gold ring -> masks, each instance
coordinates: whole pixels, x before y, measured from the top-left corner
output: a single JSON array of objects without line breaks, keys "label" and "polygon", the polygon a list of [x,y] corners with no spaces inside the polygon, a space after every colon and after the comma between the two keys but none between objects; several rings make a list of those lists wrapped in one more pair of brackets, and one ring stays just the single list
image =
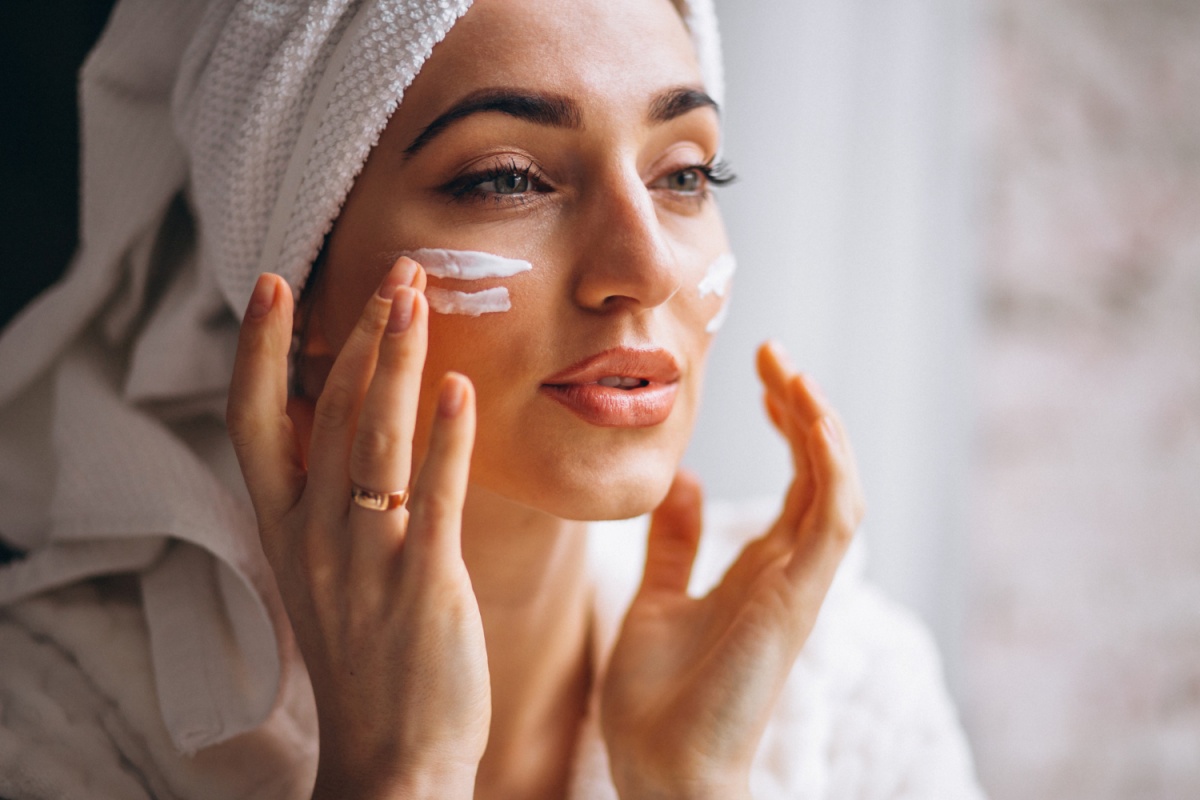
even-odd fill
[{"label": "gold ring", "polygon": [[409,494],[407,490],[387,493],[374,492],[363,488],[353,483],[351,495],[353,502],[366,509],[377,511],[390,511],[405,505]]}]

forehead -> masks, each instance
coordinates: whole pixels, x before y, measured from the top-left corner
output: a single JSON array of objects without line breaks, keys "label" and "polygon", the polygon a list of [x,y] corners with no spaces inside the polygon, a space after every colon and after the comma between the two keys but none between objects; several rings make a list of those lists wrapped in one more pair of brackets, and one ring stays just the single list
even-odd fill
[{"label": "forehead", "polygon": [[687,28],[670,0],[476,0],[464,16],[439,43],[406,94],[399,112],[410,118],[428,116],[477,88],[506,85],[570,95],[586,107],[610,104],[622,109],[645,100],[667,86],[701,85],[701,73]]}]

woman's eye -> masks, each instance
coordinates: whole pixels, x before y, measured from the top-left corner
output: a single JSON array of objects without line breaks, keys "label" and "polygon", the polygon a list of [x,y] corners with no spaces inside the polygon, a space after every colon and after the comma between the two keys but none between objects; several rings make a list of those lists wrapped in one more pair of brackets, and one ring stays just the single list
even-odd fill
[{"label": "woman's eye", "polygon": [[704,177],[698,169],[690,168],[672,173],[664,178],[665,188],[683,194],[695,194],[701,192],[704,186]]},{"label": "woman's eye", "polygon": [[518,165],[515,161],[461,176],[440,187],[441,191],[460,201],[489,201],[502,204],[529,202],[537,195],[552,191],[552,187],[541,178],[532,165]]},{"label": "woman's eye", "polygon": [[500,175],[478,184],[478,188],[483,191],[502,195],[509,194],[520,194],[530,191],[530,180],[528,174],[516,172]]}]

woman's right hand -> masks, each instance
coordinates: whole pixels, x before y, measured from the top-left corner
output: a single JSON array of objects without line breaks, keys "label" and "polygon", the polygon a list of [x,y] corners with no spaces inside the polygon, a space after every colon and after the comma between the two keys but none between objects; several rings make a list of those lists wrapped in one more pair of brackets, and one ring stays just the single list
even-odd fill
[{"label": "woman's right hand", "polygon": [[410,485],[413,434],[427,342],[428,307],[423,294],[424,274],[414,261],[401,257],[390,270],[337,357],[312,412],[311,438],[288,415],[287,355],[292,336],[292,297],[281,277],[261,275],[242,324],[226,419],[256,514],[264,552],[274,572],[313,685],[320,731],[320,755],[314,798],[470,797],[487,739],[491,712],[490,686],[480,613],[461,554],[461,518],[475,428],[474,391],[466,377],[450,373],[442,381],[427,453],[406,508],[377,512],[351,502],[351,485],[378,492],[400,491]]}]

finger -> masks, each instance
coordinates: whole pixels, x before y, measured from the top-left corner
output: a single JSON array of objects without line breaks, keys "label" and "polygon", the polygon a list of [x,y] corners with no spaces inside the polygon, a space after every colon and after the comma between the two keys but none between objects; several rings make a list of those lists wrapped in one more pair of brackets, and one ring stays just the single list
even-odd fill
[{"label": "finger", "polygon": [[290,288],[277,275],[263,274],[258,279],[241,326],[227,405],[226,420],[229,433],[261,528],[270,529],[299,499],[305,484],[303,464],[293,426],[287,414],[288,376],[288,353],[291,341],[292,301]]},{"label": "finger", "polygon": [[770,420],[778,432],[787,438],[791,439],[790,422],[789,416],[781,400],[769,392],[765,392],[763,396],[764,406]]},{"label": "finger", "polygon": [[440,564],[461,563],[461,536],[462,512],[466,497],[475,432],[475,394],[470,380],[457,373],[448,373],[443,379],[439,388],[437,408],[430,435],[427,453],[414,485],[410,502],[411,517],[404,550],[414,557],[405,559],[404,564],[423,572],[419,565],[433,561]]},{"label": "finger", "polygon": [[410,282],[415,268],[409,259],[400,259],[384,278],[375,294],[371,296],[351,333],[334,361],[314,410],[312,438],[309,453],[309,493],[318,515],[329,521],[344,515],[350,503],[349,458],[360,410],[376,366],[379,344],[390,315],[392,299],[398,289]]},{"label": "finger", "polygon": [[781,346],[777,342],[769,341],[760,346],[756,354],[756,368],[761,380],[769,392],[781,398],[787,398],[787,381],[795,372]]},{"label": "finger", "polygon": [[805,428],[829,409],[828,404],[816,383],[811,377],[802,375],[793,368],[781,346],[775,342],[766,342],[759,348],[756,360],[757,370],[769,395],[774,396],[789,415],[799,420],[801,428]]},{"label": "finger", "polygon": [[657,592],[683,593],[687,590],[702,530],[702,489],[698,479],[690,473],[682,470],[676,476],[665,499],[654,511],[651,518],[645,566],[639,594]]},{"label": "finger", "polygon": [[764,552],[781,552],[789,549],[812,496],[812,484],[807,441],[809,426],[808,419],[811,415],[809,398],[798,396],[797,390],[807,393],[807,387],[792,369],[780,347],[776,343],[768,342],[759,348],[757,356],[757,369],[766,389],[764,400],[768,415],[779,432],[787,439],[792,455],[795,476],[788,490],[783,507],[764,544]]},{"label": "finger", "polygon": [[809,439],[814,471],[815,492],[813,500],[804,517],[796,547],[787,566],[787,574],[793,585],[814,600],[823,598],[862,517],[862,496],[852,458],[837,421],[832,416],[826,416],[814,423]]},{"label": "finger", "polygon": [[823,409],[823,402],[813,380],[801,377],[791,366],[785,354],[777,343],[767,342],[760,347],[757,353],[756,366],[766,392],[767,411],[776,427],[789,441],[794,451],[804,447],[803,433]]},{"label": "finger", "polygon": [[[394,296],[389,318],[380,346],[375,371],[358,420],[349,465],[352,484],[377,492],[397,492],[408,490],[411,476],[412,444],[426,350],[428,308],[422,296],[411,287],[401,287]],[[362,576],[388,562],[387,555],[402,543],[407,513],[401,509],[383,513],[352,504],[349,517],[354,528],[351,571]]]},{"label": "finger", "polygon": [[427,306],[422,296],[411,287],[400,287],[394,296],[386,328],[379,347],[375,370],[357,422],[349,466],[350,477],[356,485],[376,491],[399,491],[408,487],[411,474],[412,442],[427,342]]},{"label": "finger", "polygon": [[789,378],[787,389],[789,405],[793,415],[798,419],[803,427],[808,427],[823,416],[832,412],[832,408],[814,378],[810,375],[797,373]]}]

